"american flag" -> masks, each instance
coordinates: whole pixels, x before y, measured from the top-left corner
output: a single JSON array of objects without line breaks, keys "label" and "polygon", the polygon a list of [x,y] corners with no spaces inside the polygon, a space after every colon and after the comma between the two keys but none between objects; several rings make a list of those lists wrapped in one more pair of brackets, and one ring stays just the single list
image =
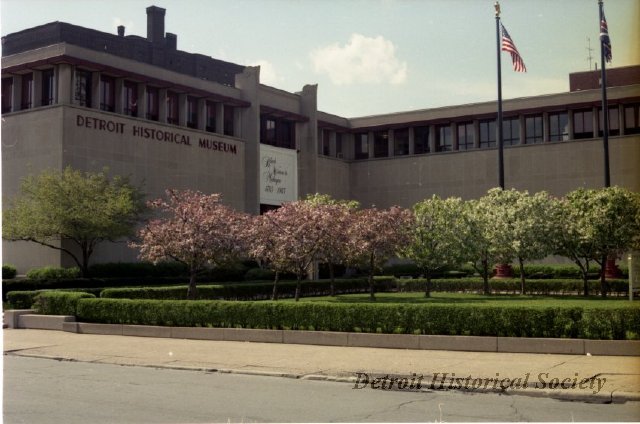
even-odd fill
[{"label": "american flag", "polygon": [[604,12],[604,10],[601,11],[600,30],[600,38],[604,55],[606,62],[610,63],[612,59],[612,53],[611,44],[608,32],[608,27]]},{"label": "american flag", "polygon": [[514,71],[519,72],[526,72],[526,67],[513,41],[509,35],[504,25],[500,24],[502,32],[502,51],[506,51],[510,53],[512,58]]}]

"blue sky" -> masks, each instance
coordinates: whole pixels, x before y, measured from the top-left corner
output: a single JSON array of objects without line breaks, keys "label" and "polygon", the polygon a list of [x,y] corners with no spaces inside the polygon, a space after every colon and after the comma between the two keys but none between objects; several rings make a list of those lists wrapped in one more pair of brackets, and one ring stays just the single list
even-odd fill
[{"label": "blue sky", "polygon": [[[319,110],[349,117],[494,100],[496,96],[496,42],[493,0],[0,0],[0,22],[2,35],[53,21],[62,21],[115,34],[117,25],[125,25],[127,33],[146,36],[146,7],[152,5],[166,8],[165,30],[178,35],[178,48],[246,65],[261,65],[261,79],[263,83],[289,91],[300,91],[304,84],[318,84]],[[568,91],[568,73],[589,70],[587,38],[591,40],[593,61],[599,63],[598,22],[598,0],[502,0],[502,20],[524,59],[528,72],[524,74],[512,72],[510,56],[503,52],[503,97],[509,98]],[[640,64],[640,0],[605,0],[605,7],[613,49],[613,67]]]}]

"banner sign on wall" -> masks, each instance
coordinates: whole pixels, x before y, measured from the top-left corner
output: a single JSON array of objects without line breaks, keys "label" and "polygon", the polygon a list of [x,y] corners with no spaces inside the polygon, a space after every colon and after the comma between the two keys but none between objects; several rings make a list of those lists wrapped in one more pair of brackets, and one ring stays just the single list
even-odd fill
[{"label": "banner sign on wall", "polygon": [[260,180],[260,204],[279,205],[285,202],[293,201],[297,200],[298,183],[297,172],[297,150],[281,148],[260,144],[260,160],[259,164]]}]

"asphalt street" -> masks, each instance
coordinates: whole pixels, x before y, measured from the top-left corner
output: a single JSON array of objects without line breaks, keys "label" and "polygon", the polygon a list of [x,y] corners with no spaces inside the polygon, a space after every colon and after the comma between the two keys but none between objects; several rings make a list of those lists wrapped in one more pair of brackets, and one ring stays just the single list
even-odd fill
[{"label": "asphalt street", "polygon": [[352,382],[315,381],[278,377],[104,364],[24,357],[4,354],[4,406],[3,417],[5,423],[184,423],[233,422],[346,422],[401,422],[550,421],[561,422],[584,421],[636,421],[640,419],[640,403],[605,404],[563,401],[541,397],[439,390],[423,392],[404,390],[355,389]]}]

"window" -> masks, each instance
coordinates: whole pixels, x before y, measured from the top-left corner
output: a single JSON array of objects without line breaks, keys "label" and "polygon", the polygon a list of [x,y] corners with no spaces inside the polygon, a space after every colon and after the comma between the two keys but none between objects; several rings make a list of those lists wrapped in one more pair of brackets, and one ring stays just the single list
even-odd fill
[{"label": "window", "polygon": [[429,127],[427,126],[414,127],[414,154],[424,154],[430,152],[429,137]]},{"label": "window", "polygon": [[211,132],[215,132],[216,128],[216,104],[212,102],[206,101],[206,118],[205,127],[206,131]]},{"label": "window", "polygon": [[167,111],[167,123],[177,125],[179,124],[179,98],[178,94],[174,92],[168,91],[166,99]]},{"label": "window", "polygon": [[409,154],[409,128],[404,128],[402,129],[396,129],[394,132],[394,156],[401,156]]},{"label": "window", "polygon": [[343,147],[342,138],[343,134],[338,132],[337,134],[336,132],[336,157],[338,158],[342,158],[343,156]]},{"label": "window", "polygon": [[223,131],[224,135],[234,136],[234,107],[226,105],[224,105],[223,116]]},{"label": "window", "polygon": [[34,74],[31,73],[22,75],[22,85],[21,83],[22,90],[21,105],[21,109],[29,109],[33,107],[32,101],[33,97],[33,88],[34,86],[33,75]]},{"label": "window", "polygon": [[479,125],[480,135],[479,133],[480,148],[489,148],[496,147],[496,121],[490,120],[488,121],[481,121]]},{"label": "window", "polygon": [[520,144],[520,121],[518,117],[503,119],[502,131],[503,141],[503,146],[509,146],[516,145]]},{"label": "window", "polygon": [[100,108],[101,110],[113,112],[115,109],[115,80],[111,77],[105,75],[101,75],[100,80]]},{"label": "window", "polygon": [[188,95],[187,100],[187,125],[189,128],[198,129],[198,99],[195,98]]},{"label": "window", "polygon": [[625,134],[640,134],[640,104],[631,104],[629,105],[625,105],[624,110],[624,122]]},{"label": "window", "polygon": [[[608,108],[609,114],[609,136],[615,136],[620,135],[619,114],[619,110],[617,106]],[[604,128],[603,123],[602,109],[600,108],[598,112],[599,118],[599,129],[598,133],[602,137]]]},{"label": "window", "polygon": [[574,136],[575,140],[576,139],[594,138],[593,129],[593,112],[590,108],[589,110],[578,110],[573,112]]},{"label": "window", "polygon": [[388,133],[387,129],[382,131],[376,131],[374,134],[374,157],[378,158],[379,157],[387,157],[389,152]]},{"label": "window", "polygon": [[146,92],[146,103],[147,111],[146,115],[147,119],[155,121],[159,121],[159,89],[154,87],[147,87]]},{"label": "window", "polygon": [[137,107],[138,99],[138,88],[136,83],[129,81],[125,81],[123,89],[124,113],[126,115],[137,117],[138,115],[138,105]]},{"label": "window", "polygon": [[559,112],[557,113],[549,113],[549,141],[565,141],[569,139],[568,120],[568,112]]},{"label": "window", "polygon": [[368,133],[359,133],[355,135],[355,159],[366,159],[369,157],[368,138]]},{"label": "window", "polygon": [[474,148],[475,140],[474,127],[473,122],[465,122],[457,125],[458,146],[458,150],[468,150]]},{"label": "window", "polygon": [[445,125],[440,125],[436,126],[436,151],[439,152],[447,151],[451,151],[453,146],[451,125],[447,124]]},{"label": "window", "polygon": [[92,77],[89,71],[80,70],[76,70],[75,81],[74,93],[74,97],[77,102],[81,106],[91,107],[92,99],[91,92],[92,94]]},{"label": "window", "polygon": [[3,78],[1,87],[2,93],[1,92],[2,100],[2,113],[8,113],[12,111],[13,87],[13,78],[9,77],[10,78]]},{"label": "window", "polygon": [[261,116],[261,143],[284,148],[295,149],[295,123],[282,119],[272,118],[274,117]]},{"label": "window", "polygon": [[42,83],[41,102],[42,106],[52,105],[55,101],[54,94],[54,73],[53,69],[47,69],[42,72]]},{"label": "window", "polygon": [[534,115],[525,117],[525,144],[533,144],[542,143],[544,139],[543,126],[543,119],[542,115]]},{"label": "window", "polygon": [[325,129],[321,131],[321,139],[320,154],[327,156],[331,155],[330,154],[330,131]]}]

